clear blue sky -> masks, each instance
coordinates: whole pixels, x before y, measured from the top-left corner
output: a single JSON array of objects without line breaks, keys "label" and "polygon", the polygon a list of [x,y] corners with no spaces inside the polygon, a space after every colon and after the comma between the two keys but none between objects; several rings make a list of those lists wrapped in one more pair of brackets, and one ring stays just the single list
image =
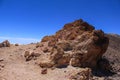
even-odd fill
[{"label": "clear blue sky", "polygon": [[13,43],[17,43],[15,42],[22,43],[27,43],[36,41],[40,41],[40,40],[43,36],[48,35],[54,34],[57,30],[61,29],[65,23],[71,22],[77,19],[79,19],[81,18],[91,24],[97,28],[95,29],[101,29],[107,33],[113,33],[120,34],[120,0],[0,0],[0,41],[5,40],[3,39],[8,39]]}]

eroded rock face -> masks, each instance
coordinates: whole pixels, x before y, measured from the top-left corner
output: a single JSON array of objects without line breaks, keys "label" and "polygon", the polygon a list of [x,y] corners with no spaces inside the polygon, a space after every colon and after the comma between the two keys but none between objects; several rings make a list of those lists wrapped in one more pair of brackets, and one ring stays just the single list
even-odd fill
[{"label": "eroded rock face", "polygon": [[[47,36],[42,39],[41,43],[45,43],[48,45],[41,45],[43,46],[36,48],[39,49],[45,48],[43,52],[45,53],[47,52],[49,60],[53,65],[52,66],[60,67],[64,67],[65,66],[70,65],[78,67],[96,67],[97,63],[97,62],[102,56],[105,52],[107,48],[109,43],[109,39],[105,36],[103,31],[101,30],[95,30],[93,26],[92,26],[80,19],[74,22],[66,24],[62,29],[55,33],[57,34],[51,36]],[[46,66],[47,68],[47,64],[51,64],[49,62],[47,63],[46,61]],[[48,52],[47,49],[52,49]],[[42,60],[41,63],[43,64]]]},{"label": "eroded rock face", "polygon": [[0,47],[10,47],[10,42],[7,40],[3,41],[1,44],[0,42]]}]

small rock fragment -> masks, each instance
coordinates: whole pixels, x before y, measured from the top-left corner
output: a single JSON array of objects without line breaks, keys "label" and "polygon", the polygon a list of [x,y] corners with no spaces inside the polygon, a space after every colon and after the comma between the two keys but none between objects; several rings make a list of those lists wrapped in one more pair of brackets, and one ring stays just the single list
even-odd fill
[{"label": "small rock fragment", "polygon": [[20,45],[16,43],[15,46],[19,46]]},{"label": "small rock fragment", "polygon": [[1,44],[0,42],[0,47],[10,47],[10,42],[7,40],[3,41]]},{"label": "small rock fragment", "polygon": [[29,61],[33,59],[36,60],[36,57],[39,57],[41,55],[39,53],[35,53],[35,52],[30,53],[29,51],[25,51],[24,57],[26,58],[26,61]]},{"label": "small rock fragment", "polygon": [[0,59],[0,62],[4,61],[4,59]]},{"label": "small rock fragment", "polygon": [[41,73],[42,74],[47,74],[47,68],[42,68]]}]

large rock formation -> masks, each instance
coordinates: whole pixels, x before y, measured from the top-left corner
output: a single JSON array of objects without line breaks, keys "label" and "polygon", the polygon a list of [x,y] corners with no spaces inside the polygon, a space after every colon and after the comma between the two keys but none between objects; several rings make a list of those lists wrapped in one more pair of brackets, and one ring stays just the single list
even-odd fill
[{"label": "large rock formation", "polygon": [[64,67],[70,65],[78,67],[96,67],[98,60],[100,59],[107,49],[109,43],[109,39],[105,36],[103,31],[101,30],[95,30],[93,26],[92,26],[80,19],[81,20],[77,20],[71,23],[66,24],[63,28],[64,29],[59,30],[55,35],[50,36],[46,36],[41,40],[41,44],[40,42],[38,46],[37,44],[37,49],[42,50],[44,54],[47,54],[47,60],[41,60],[39,64],[43,67],[53,67],[51,66],[60,67]]}]

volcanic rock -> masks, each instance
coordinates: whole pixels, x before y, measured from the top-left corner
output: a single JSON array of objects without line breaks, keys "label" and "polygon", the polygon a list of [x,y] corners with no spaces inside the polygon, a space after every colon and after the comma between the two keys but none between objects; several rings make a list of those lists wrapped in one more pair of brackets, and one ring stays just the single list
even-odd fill
[{"label": "volcanic rock", "polygon": [[31,52],[30,54],[30,51],[25,51],[24,57],[26,58],[26,61],[29,61],[35,58],[40,56],[40,54],[39,53]]},{"label": "volcanic rock", "polygon": [[15,46],[19,46],[20,45],[16,43]]},{"label": "volcanic rock", "polygon": [[73,72],[70,77],[69,80],[94,80],[91,72],[91,69],[87,68],[83,69],[85,70]]},{"label": "volcanic rock", "polygon": [[41,74],[47,74],[47,68],[43,68],[41,71]]},{"label": "volcanic rock", "polygon": [[[65,26],[54,35],[50,36],[45,36],[41,41],[41,43],[45,43],[48,44],[44,46],[44,45],[40,47],[44,47],[43,52],[45,53],[47,52],[49,60],[53,65],[54,66],[58,67],[62,67],[70,65],[78,67],[92,67],[90,68],[96,67],[98,60],[101,59],[102,55],[104,54],[107,49],[109,43],[109,39],[107,38],[102,30],[95,30],[93,26],[92,26],[80,19],[81,20],[77,20],[71,23],[65,24]],[[51,49],[48,53],[48,48],[52,48]],[[43,63],[42,60],[40,63],[44,64]],[[48,64],[50,64],[49,61]],[[37,48],[40,49],[42,48]],[[47,68],[47,65],[46,66]]]},{"label": "volcanic rock", "polygon": [[7,40],[3,41],[1,44],[0,42],[0,47],[10,47],[10,42]]}]

